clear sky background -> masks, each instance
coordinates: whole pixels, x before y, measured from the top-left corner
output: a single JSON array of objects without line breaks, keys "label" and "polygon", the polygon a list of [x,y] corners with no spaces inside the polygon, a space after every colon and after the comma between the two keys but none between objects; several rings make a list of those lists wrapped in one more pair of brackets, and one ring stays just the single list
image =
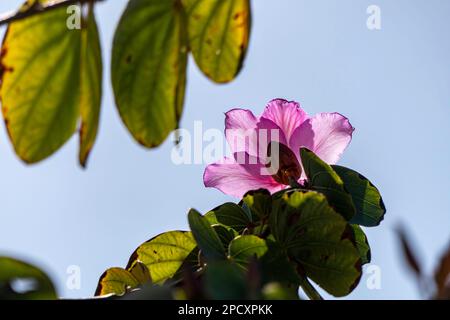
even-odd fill
[{"label": "clear sky background", "polygon": [[[378,228],[366,229],[372,248],[373,263],[379,266],[382,273],[381,290],[369,290],[366,285],[367,275],[363,276],[360,286],[348,297],[362,299],[419,298],[412,276],[405,271],[394,230],[398,224],[405,224],[413,233],[430,274],[438,257],[450,239],[450,124],[450,2],[446,0],[313,0],[253,0],[253,26],[250,49],[242,73],[232,84],[219,86],[208,81],[190,60],[187,94],[182,127],[191,129],[195,120],[202,120],[204,128],[223,128],[224,112],[234,107],[246,107],[259,114],[270,99],[280,97],[299,101],[308,113],[337,111],[347,116],[356,129],[353,140],[340,163],[355,169],[371,179],[381,190],[388,211],[384,222]],[[149,151],[138,146],[130,137],[120,120],[113,101],[109,70],[111,46],[114,29],[125,5],[126,0],[108,0],[98,6],[97,10],[102,39],[105,68],[105,83],[100,132],[86,171],[77,165],[78,138],[74,138],[54,156],[38,165],[26,166],[14,155],[2,122],[0,137],[0,252],[35,262],[49,272],[63,297],[92,297],[99,277],[107,267],[125,266],[131,253],[139,244],[164,231],[187,228],[186,214],[190,206],[204,212],[226,201],[234,200],[213,189],[206,190],[201,179],[205,165],[174,165],[171,161],[172,142],[168,140],[162,147]],[[372,3],[381,7],[382,30],[372,32],[366,28],[366,9]],[[81,290],[68,290],[66,268],[77,264],[81,269]],[[17,8],[21,0],[0,1],[1,12]]]}]

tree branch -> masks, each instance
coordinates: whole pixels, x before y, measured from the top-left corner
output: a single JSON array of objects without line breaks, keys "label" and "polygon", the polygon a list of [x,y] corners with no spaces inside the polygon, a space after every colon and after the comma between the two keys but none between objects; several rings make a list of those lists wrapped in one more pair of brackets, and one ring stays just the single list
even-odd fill
[{"label": "tree branch", "polygon": [[88,3],[104,1],[105,0],[57,0],[55,1],[50,1],[43,5],[36,2],[36,4],[31,6],[28,10],[22,11],[20,9],[16,11],[10,12],[0,15],[0,26],[19,20],[21,20],[31,16],[39,14],[70,5]]}]

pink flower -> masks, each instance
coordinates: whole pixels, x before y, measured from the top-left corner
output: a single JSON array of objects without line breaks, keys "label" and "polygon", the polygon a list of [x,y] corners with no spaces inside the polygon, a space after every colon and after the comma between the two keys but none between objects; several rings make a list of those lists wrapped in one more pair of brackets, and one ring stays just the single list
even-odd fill
[{"label": "pink flower", "polygon": [[[354,130],[347,118],[338,113],[320,113],[310,118],[297,102],[291,102],[281,99],[274,99],[267,105],[261,117],[255,117],[251,111],[243,109],[234,109],[226,113],[225,126],[225,134],[233,156],[227,157],[216,163],[208,165],[204,173],[204,183],[206,187],[214,187],[226,194],[240,198],[248,191],[263,188],[273,193],[288,187],[292,180],[302,184],[306,177],[303,172],[299,152],[300,147],[305,147],[311,150],[324,161],[330,164],[336,163],[350,142]],[[277,158],[271,156],[271,150],[277,150]],[[275,171],[271,169],[271,165],[276,162]]]}]

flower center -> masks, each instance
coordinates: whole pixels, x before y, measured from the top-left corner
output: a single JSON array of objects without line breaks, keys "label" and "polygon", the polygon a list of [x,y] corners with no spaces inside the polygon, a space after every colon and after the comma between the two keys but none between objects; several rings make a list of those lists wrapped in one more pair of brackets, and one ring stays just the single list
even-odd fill
[{"label": "flower center", "polygon": [[[297,182],[300,178],[302,170],[297,158],[291,149],[284,144],[273,141],[268,145],[267,155],[270,160],[267,166],[271,168],[274,162],[278,164],[276,173],[272,175],[275,181],[281,184],[290,185],[293,181]],[[277,157],[275,159],[272,157]],[[275,154],[272,153],[275,151]]]}]

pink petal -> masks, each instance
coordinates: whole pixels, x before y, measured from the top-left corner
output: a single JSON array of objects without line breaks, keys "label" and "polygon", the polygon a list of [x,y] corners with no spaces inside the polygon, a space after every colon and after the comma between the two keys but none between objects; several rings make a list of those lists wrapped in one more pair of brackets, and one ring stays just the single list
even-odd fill
[{"label": "pink petal", "polygon": [[232,152],[246,152],[257,156],[257,134],[256,129],[258,120],[251,111],[243,109],[232,109],[226,113],[225,124],[225,135]]},{"label": "pink petal", "polygon": [[224,193],[235,197],[240,198],[248,191],[263,188],[267,189],[271,193],[284,189],[287,186],[280,185],[269,175],[261,175],[261,170],[264,170],[264,166],[260,164],[246,164],[238,164],[234,158],[225,158],[221,161],[207,166],[204,173],[204,183],[206,187],[213,187],[218,189]]},{"label": "pink petal", "polygon": [[300,147],[307,147],[317,155],[324,161],[330,164],[335,164],[340,158],[342,154],[347,147],[351,140],[354,129],[347,118],[338,113],[320,113],[306,121],[298,128],[294,132],[290,140],[290,146],[298,156]]},{"label": "pink petal", "polygon": [[297,102],[289,101],[282,99],[275,99],[270,102],[266,107],[261,117],[268,119],[272,121],[280,127],[283,131],[288,141],[291,137],[293,133],[308,117],[304,110],[300,106]]}]

